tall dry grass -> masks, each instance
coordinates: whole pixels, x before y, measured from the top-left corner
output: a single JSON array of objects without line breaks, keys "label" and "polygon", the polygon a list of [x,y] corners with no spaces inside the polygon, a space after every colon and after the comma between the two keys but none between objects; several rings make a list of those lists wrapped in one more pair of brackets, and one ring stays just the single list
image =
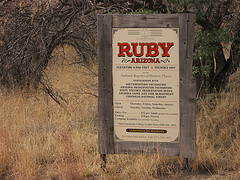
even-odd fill
[{"label": "tall dry grass", "polygon": [[[103,171],[100,167],[101,164],[97,150],[97,98],[94,96],[97,95],[97,78],[91,71],[96,72],[97,66],[91,63],[86,67],[74,65],[74,53],[67,52],[73,50],[67,49],[65,53],[56,54],[58,61],[54,61],[50,64],[46,74],[55,92],[60,95],[65,99],[60,106],[47,95],[42,92],[37,90],[24,92],[24,90],[15,92],[1,92],[0,99],[0,179],[116,179],[203,179],[212,178],[212,174],[217,174],[216,179],[240,179],[240,95],[239,84],[231,84],[231,92],[209,95],[203,99],[199,99],[197,103],[197,157],[190,160],[189,168],[188,172],[182,170],[183,166],[183,159],[176,157],[162,157],[158,155],[147,156],[143,155],[108,155],[106,171]],[[61,61],[63,55],[69,61]],[[73,53],[73,57],[69,55]]]}]

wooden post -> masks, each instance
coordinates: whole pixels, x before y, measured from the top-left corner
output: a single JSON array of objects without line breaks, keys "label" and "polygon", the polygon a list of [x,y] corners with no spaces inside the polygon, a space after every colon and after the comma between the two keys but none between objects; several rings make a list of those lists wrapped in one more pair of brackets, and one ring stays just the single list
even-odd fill
[{"label": "wooden post", "polygon": [[189,160],[188,162],[189,159],[188,158],[184,158],[184,161],[183,170],[188,170],[189,164]]},{"label": "wooden post", "polygon": [[106,154],[100,154],[101,164],[101,168],[104,170],[106,170]]},{"label": "wooden post", "polygon": [[113,118],[113,100],[112,69],[112,65],[111,61],[112,57],[112,15],[98,15],[98,48],[97,52],[98,56],[97,56],[99,64],[98,67],[99,77],[98,75],[99,80],[98,101],[98,134],[99,154],[110,154],[114,153],[114,138],[113,129],[114,125]]},{"label": "wooden post", "polygon": [[181,115],[180,113],[181,118],[180,125],[180,156],[188,158],[189,157],[195,157],[195,151],[196,147],[195,143],[196,135],[195,106],[196,88],[196,83],[193,77],[192,73],[193,53],[194,35],[193,37],[194,31],[193,27],[194,23],[194,14],[179,14],[180,44],[180,109]]}]

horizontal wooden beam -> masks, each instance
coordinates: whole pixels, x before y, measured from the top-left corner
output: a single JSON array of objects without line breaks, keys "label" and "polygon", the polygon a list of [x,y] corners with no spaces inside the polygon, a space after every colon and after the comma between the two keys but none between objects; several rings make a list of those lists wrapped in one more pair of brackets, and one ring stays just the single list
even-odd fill
[{"label": "horizontal wooden beam", "polygon": [[131,28],[168,28],[168,27],[175,28],[179,27],[179,19],[178,21],[179,15],[177,14],[172,15],[160,14],[156,14],[148,15],[142,14],[140,15],[113,15],[113,27],[116,28],[122,28],[126,27]]},{"label": "horizontal wooden beam", "polygon": [[180,144],[178,143],[165,143],[147,142],[134,142],[128,141],[130,142],[125,142],[123,142],[119,141],[115,142],[115,150],[117,154],[143,154],[147,155],[154,154],[159,154],[165,156],[179,156],[180,150],[179,151]]}]

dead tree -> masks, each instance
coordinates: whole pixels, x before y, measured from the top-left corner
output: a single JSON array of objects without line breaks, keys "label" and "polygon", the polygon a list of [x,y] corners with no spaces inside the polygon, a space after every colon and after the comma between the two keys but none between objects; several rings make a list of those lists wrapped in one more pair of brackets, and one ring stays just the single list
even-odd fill
[{"label": "dead tree", "polygon": [[97,13],[125,13],[134,10],[132,9],[142,8],[148,6],[153,6],[155,2],[158,4],[157,8],[160,9],[159,2],[149,1],[140,1],[136,0],[128,1],[123,0],[114,2],[110,0],[63,0],[49,1],[45,0],[37,1],[29,1],[5,0],[0,5],[0,19],[1,25],[0,34],[0,84],[5,87],[10,88],[20,88],[32,86],[37,86],[41,80],[43,73],[52,57],[52,53],[54,49],[60,46],[69,45],[75,48],[82,62],[86,62],[94,60],[96,55],[96,17]]}]

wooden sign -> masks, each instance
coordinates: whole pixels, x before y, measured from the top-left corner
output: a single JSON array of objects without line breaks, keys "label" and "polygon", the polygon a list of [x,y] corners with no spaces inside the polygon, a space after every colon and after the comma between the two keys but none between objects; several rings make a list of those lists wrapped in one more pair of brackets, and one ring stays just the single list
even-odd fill
[{"label": "wooden sign", "polygon": [[99,114],[98,118],[99,138],[99,154],[116,154],[120,153],[133,154],[147,154],[158,153],[162,155],[172,156],[195,157],[195,81],[192,76],[193,46],[193,30],[194,18],[193,14],[177,14],[173,15],[98,15],[98,51],[99,73]]}]

